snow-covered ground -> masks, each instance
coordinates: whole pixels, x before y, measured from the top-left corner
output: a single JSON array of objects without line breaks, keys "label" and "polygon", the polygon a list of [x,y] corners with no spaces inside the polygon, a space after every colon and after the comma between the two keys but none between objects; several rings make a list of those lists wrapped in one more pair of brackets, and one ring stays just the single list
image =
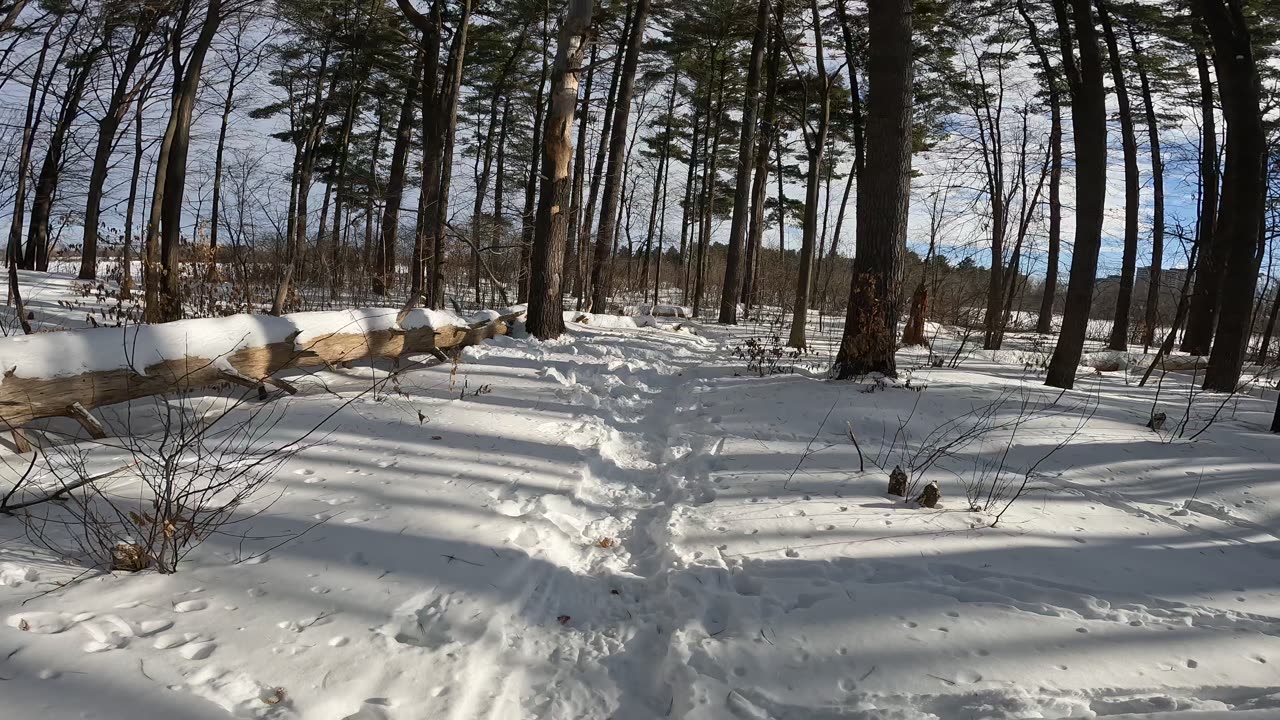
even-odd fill
[{"label": "snow-covered ground", "polygon": [[[759,377],[733,352],[754,329],[729,329],[672,318],[632,320],[589,315],[558,342],[506,336],[466,350],[460,363],[404,373],[395,395],[369,394],[339,411],[326,442],[293,457],[251,521],[204,544],[175,575],[100,573],[57,588],[80,573],[32,545],[15,519],[0,520],[0,718],[294,718],[324,720],[524,719],[883,720],[1110,717],[1161,720],[1280,718],[1280,437],[1267,433],[1275,392],[1234,399],[1194,442],[1187,439],[1215,416],[1221,397],[1187,394],[1187,376],[1172,374],[1142,389],[1124,372],[1082,373],[1075,392],[1049,392],[1025,360],[977,353],[955,368],[932,367],[923,351],[903,351],[899,383],[825,381],[820,374],[830,347],[793,363],[796,371]],[[1001,428],[940,453],[921,480],[938,480],[944,498],[936,511],[917,508],[883,494],[891,467],[917,468],[949,438],[946,422],[992,406]],[[361,389],[369,368],[316,375],[331,392],[299,394],[274,433],[300,433]],[[1001,502],[974,513],[964,488],[1002,462],[1015,486],[1038,460],[1026,493],[990,528]],[[1154,409],[1169,415],[1163,434],[1144,427]],[[1190,402],[1188,431],[1173,437]],[[839,337],[828,324],[817,345]]]}]

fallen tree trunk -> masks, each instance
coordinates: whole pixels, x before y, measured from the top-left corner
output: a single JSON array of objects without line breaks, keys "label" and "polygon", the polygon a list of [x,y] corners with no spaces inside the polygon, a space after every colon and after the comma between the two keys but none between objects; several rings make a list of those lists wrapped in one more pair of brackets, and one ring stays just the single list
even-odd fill
[{"label": "fallen tree trunk", "polygon": [[468,322],[446,313],[418,310],[405,314],[391,307],[333,312],[300,313],[282,316],[245,315],[120,328],[98,328],[0,339],[0,427],[13,431],[39,418],[70,417],[84,422],[89,409],[138,399],[227,383],[246,385],[267,384],[289,391],[292,386],[271,376],[284,370],[334,366],[355,361],[399,358],[416,353],[440,356],[443,350],[468,346],[508,332],[510,323],[523,314],[523,307],[487,313]]}]

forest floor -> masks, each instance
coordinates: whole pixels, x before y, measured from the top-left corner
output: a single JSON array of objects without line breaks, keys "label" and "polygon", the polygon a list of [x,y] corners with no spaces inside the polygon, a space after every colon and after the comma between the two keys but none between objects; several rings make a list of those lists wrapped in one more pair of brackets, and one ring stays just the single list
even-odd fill
[{"label": "forest floor", "polygon": [[[0,517],[0,716],[8,718],[299,718],[307,720],[523,719],[886,720],[1113,717],[1152,720],[1280,718],[1280,437],[1267,433],[1275,392],[1233,398],[1189,393],[1190,376],[1171,374],[1141,389],[1130,372],[1082,372],[1074,392],[1044,389],[1031,350],[966,354],[958,367],[933,367],[924,351],[902,351],[899,381],[830,382],[822,377],[838,326],[816,334],[818,351],[760,377],[734,349],[769,330],[663,320],[648,328],[622,317],[589,316],[556,342],[506,336],[466,350],[460,362],[400,374],[393,393],[366,394],[342,408],[373,373],[368,367],[314,374],[331,392],[299,393],[272,433],[297,436],[338,408],[326,438],[288,461],[246,525],[207,540],[174,575],[113,573],[84,576],[30,543],[17,521]],[[892,466],[921,469],[932,458],[923,481],[938,480],[942,504],[927,510],[884,494]],[[1155,407],[1169,416],[1163,433],[1144,427]],[[943,332],[934,345],[946,357],[955,344]],[[1008,504],[1030,470],[1026,493]]]}]

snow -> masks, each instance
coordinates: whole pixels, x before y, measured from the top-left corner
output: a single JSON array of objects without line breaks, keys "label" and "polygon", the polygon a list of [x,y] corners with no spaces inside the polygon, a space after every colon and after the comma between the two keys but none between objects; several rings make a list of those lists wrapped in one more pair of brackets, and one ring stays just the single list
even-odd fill
[{"label": "snow", "polygon": [[[1188,393],[1190,376],[1175,372],[1143,389],[1128,373],[1082,371],[1077,389],[1058,398],[1021,359],[976,353],[954,368],[931,367],[927,350],[903,350],[899,382],[827,382],[820,360],[839,330],[815,333],[815,352],[789,373],[758,378],[731,349],[760,328],[731,329],[679,319],[568,314],[569,333],[557,341],[502,336],[465,350],[460,363],[405,372],[396,398],[362,397],[338,413],[327,442],[293,457],[241,528],[207,541],[175,575],[99,573],[57,589],[80,572],[30,545],[14,519],[0,518],[0,663],[6,719],[151,717],[376,720],[515,718],[739,720],[976,720],[988,718],[1244,719],[1280,717],[1280,437],[1265,432],[1276,394],[1239,396],[1195,442],[1143,427],[1153,410],[1168,411],[1172,428],[1190,406],[1192,433],[1208,424],[1222,397]],[[909,466],[936,427],[995,402],[1005,414],[1058,402],[1057,409],[959,448],[924,475],[942,488],[942,507],[925,511],[884,494],[888,467]],[[993,512],[971,512],[963,485],[1007,453],[1006,468],[1024,472],[1064,438],[1069,443],[1035,468],[1029,493],[992,528]],[[357,371],[317,372],[314,381],[335,391],[297,395],[276,433],[301,432],[361,389]],[[327,329],[348,320],[366,329],[395,319],[361,314],[300,320],[254,318],[266,336]],[[215,342],[234,343],[246,320],[231,319]],[[463,385],[492,391],[458,397]]]}]

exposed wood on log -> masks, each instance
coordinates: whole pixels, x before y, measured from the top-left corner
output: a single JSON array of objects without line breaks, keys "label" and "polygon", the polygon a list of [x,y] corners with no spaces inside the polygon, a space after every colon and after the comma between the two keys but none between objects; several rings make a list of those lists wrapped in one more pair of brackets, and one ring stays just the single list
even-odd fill
[{"label": "exposed wood on log", "polygon": [[20,428],[14,428],[11,433],[16,449],[19,454],[25,454],[32,451],[32,447],[28,438],[24,430]]},{"label": "exposed wood on log", "polygon": [[76,420],[95,439],[103,439],[107,437],[105,429],[99,420],[86,408],[78,401],[72,403],[67,410],[69,415]]}]

